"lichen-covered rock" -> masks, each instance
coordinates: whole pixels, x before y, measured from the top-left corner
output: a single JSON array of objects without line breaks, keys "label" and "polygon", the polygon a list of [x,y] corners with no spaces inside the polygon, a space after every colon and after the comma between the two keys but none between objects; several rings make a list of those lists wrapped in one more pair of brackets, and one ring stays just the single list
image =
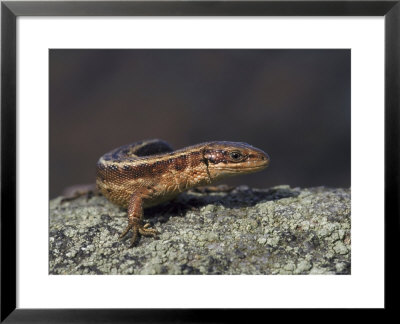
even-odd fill
[{"label": "lichen-covered rock", "polygon": [[127,224],[127,211],[110,203],[103,196],[85,197],[62,203],[62,196],[50,201],[50,248],[49,252],[50,274],[350,274],[351,265],[350,226],[350,189],[332,189],[323,187],[303,189],[281,186],[268,189],[251,189],[242,185],[230,192],[202,193],[194,191],[183,194],[172,202],[145,210],[145,219],[161,232],[158,240],[142,236],[137,247],[129,248],[129,238],[119,240],[118,236]]}]

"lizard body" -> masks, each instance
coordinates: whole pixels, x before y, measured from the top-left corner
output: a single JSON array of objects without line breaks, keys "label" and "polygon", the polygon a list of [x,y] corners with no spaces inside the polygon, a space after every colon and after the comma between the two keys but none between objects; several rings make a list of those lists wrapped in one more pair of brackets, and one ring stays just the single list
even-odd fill
[{"label": "lizard body", "polygon": [[97,163],[97,170],[96,185],[100,192],[111,202],[128,209],[128,225],[119,237],[123,238],[131,229],[133,233],[131,245],[135,244],[139,234],[154,237],[159,233],[155,230],[142,223],[143,208],[150,207],[172,199],[180,193],[189,189],[210,184],[220,179],[230,176],[260,171],[268,166],[270,159],[266,153],[245,143],[229,142],[220,141],[203,143],[174,151],[166,142],[155,139],[122,146],[102,156]]}]

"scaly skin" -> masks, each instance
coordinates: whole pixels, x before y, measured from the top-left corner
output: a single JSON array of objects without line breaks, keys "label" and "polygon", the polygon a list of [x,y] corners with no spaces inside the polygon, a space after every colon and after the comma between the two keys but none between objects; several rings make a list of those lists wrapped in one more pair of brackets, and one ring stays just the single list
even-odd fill
[{"label": "scaly skin", "polygon": [[172,199],[182,192],[195,187],[207,185],[226,177],[260,171],[268,166],[270,159],[266,153],[245,143],[241,143],[220,141],[203,143],[175,151],[165,142],[155,139],[126,145],[116,149],[102,156],[97,163],[97,176],[96,183],[99,190],[104,196],[112,202],[128,209],[128,225],[119,238],[123,238],[131,229],[133,233],[131,241],[131,247],[135,244],[139,235],[151,236],[155,237],[159,233],[154,229],[149,228],[148,224],[142,224],[143,209]]}]

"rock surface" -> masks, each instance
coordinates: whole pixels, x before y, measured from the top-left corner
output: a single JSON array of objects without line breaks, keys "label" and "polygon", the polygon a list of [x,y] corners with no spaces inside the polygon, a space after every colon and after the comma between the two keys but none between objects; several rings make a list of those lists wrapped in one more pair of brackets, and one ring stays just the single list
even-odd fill
[{"label": "rock surface", "polygon": [[350,223],[351,189],[334,189],[322,187],[304,189],[281,186],[262,190],[240,186],[229,192],[204,193],[193,191],[181,195],[172,202],[145,210],[145,221],[150,222],[161,233],[158,240],[142,236],[137,247],[128,248],[130,235],[120,241],[117,237],[127,224],[126,210],[111,204],[102,196],[82,197],[66,202],[59,197],[50,201],[49,256],[49,274],[350,274],[351,268]]}]

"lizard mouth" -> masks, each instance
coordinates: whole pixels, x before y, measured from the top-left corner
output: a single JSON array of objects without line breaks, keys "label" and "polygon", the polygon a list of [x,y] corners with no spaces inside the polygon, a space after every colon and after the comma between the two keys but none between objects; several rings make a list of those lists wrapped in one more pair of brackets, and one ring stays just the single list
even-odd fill
[{"label": "lizard mouth", "polygon": [[256,172],[264,169],[268,167],[269,163],[269,160],[262,163],[259,163],[251,165],[242,165],[235,167],[221,166],[219,169],[218,167],[219,170],[231,173],[247,173]]}]

